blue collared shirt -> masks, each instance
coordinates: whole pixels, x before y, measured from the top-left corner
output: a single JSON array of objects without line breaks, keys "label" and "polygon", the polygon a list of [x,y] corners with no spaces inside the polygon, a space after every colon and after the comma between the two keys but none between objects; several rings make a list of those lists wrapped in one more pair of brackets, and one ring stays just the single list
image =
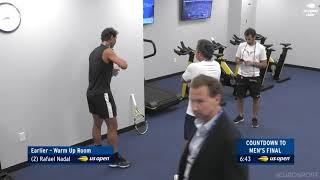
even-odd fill
[{"label": "blue collared shirt", "polygon": [[197,118],[194,123],[195,123],[197,130],[190,143],[188,149],[189,147],[189,153],[187,158],[187,162],[184,174],[184,180],[188,180],[190,171],[193,164],[201,148],[204,141],[207,137],[210,130],[215,124],[217,119],[219,118],[223,111],[221,109],[210,121],[206,122]]}]

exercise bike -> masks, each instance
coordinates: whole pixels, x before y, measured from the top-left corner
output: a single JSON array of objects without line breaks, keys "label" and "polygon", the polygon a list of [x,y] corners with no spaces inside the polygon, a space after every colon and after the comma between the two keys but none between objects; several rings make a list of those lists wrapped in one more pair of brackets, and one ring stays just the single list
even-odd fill
[{"label": "exercise bike", "polygon": [[[188,47],[186,47],[183,41],[180,41],[181,48],[180,46],[177,46],[178,49],[174,49],[174,51],[177,55],[181,56],[182,55],[187,55],[189,56],[188,61],[188,65],[194,62],[195,52],[192,48]],[[184,82],[182,83],[181,92],[181,100],[188,98],[189,90],[188,84]]]},{"label": "exercise bike", "polygon": [[[274,81],[275,80],[279,83],[292,79],[289,77],[280,77],[281,75],[288,50],[292,50],[291,44],[289,43],[281,43],[279,44],[283,46],[282,48],[282,52],[280,56],[278,61],[271,57],[269,57],[270,66],[268,66],[268,71],[272,73],[272,77]],[[259,40],[262,45],[264,45],[267,38],[267,37],[264,36],[260,34],[257,34],[256,39]]]},{"label": "exercise bike", "polygon": [[224,51],[226,48],[226,46],[221,45],[223,44],[218,43],[213,39],[215,38],[211,38],[211,42],[213,43],[214,49],[213,49],[214,51],[218,50],[218,53],[214,53],[213,55],[217,58],[215,60],[220,64],[221,70],[220,80],[221,84],[225,86],[234,87],[236,84],[236,79],[238,66],[236,66],[236,68],[235,72],[233,72],[227,63],[227,59],[224,56]]},{"label": "exercise bike", "polygon": [[290,77],[281,77],[281,75],[284,65],[285,60],[287,55],[288,50],[292,50],[292,47],[288,47],[292,44],[288,43],[281,43],[279,44],[283,46],[282,49],[282,53],[281,53],[278,61],[273,61],[271,64],[270,68],[272,72],[272,76],[274,80],[275,80],[279,83],[284,82],[291,79]]},{"label": "exercise bike", "polygon": [[[182,40],[181,43],[180,41],[181,47],[179,46],[176,47],[179,49],[174,49],[174,52],[178,55],[189,55],[188,61],[188,65],[194,62],[195,52],[192,48],[188,47],[186,47]],[[188,98],[189,91],[189,87],[187,83],[183,82],[182,85],[181,94],[181,98],[184,99]],[[222,101],[224,102],[221,102],[221,105],[224,106],[226,105],[226,102]],[[215,50],[219,48],[219,46],[216,46]]]}]

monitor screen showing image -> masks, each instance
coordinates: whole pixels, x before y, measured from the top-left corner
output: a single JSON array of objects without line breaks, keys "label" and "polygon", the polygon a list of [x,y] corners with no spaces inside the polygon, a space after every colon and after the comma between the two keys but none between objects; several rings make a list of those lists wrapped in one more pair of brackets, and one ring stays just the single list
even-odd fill
[{"label": "monitor screen showing image", "polygon": [[185,20],[206,19],[211,17],[212,5],[213,1],[211,0],[182,0],[182,8],[181,19],[184,20]]},{"label": "monitor screen showing image", "polygon": [[143,3],[143,24],[152,24],[154,21],[154,0],[144,0]]}]

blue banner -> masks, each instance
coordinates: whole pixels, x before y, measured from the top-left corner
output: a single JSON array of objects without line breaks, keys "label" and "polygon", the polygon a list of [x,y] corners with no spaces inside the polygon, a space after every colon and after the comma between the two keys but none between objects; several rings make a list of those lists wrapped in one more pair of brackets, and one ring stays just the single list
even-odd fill
[{"label": "blue banner", "polygon": [[35,164],[60,163],[64,164],[73,163],[111,163],[114,159],[113,154],[114,154],[112,146],[28,146],[28,162]]},{"label": "blue banner", "polygon": [[294,164],[294,139],[241,139],[237,141],[237,159],[238,163],[251,164]]}]

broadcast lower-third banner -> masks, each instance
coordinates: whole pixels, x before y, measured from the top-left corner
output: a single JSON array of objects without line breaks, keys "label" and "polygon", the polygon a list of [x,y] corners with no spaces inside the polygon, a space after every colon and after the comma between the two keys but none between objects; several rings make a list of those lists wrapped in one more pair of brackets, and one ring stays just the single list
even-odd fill
[{"label": "broadcast lower-third banner", "polygon": [[247,164],[277,164],[290,165],[294,164],[294,139],[290,138],[291,139],[241,139],[237,141],[237,159],[238,163]]},{"label": "broadcast lower-third banner", "polygon": [[78,164],[78,163],[82,164],[86,163],[90,164],[105,163],[112,163],[114,159],[113,156],[114,152],[112,146],[55,146],[28,146],[28,163],[35,164]]}]

